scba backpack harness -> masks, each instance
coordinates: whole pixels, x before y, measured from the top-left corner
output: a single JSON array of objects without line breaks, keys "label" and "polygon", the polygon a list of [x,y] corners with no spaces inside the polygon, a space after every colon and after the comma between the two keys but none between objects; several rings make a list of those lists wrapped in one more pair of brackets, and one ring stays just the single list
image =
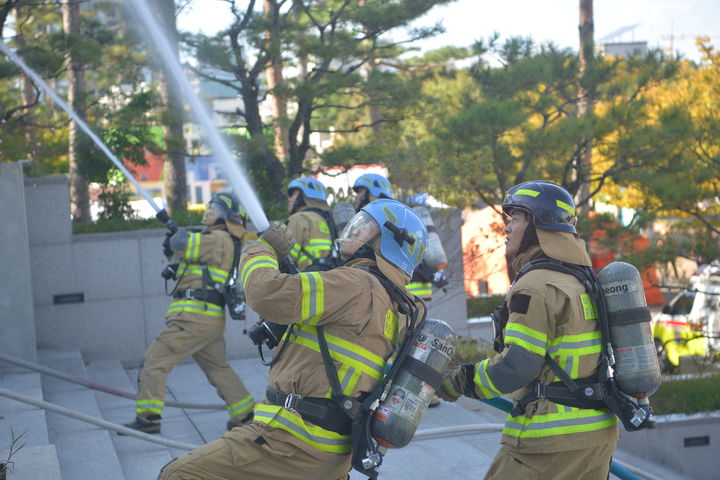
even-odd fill
[{"label": "scba backpack harness", "polygon": [[[574,276],[585,288],[592,299],[597,311],[601,337],[600,363],[597,374],[589,377],[573,380],[546,352],[545,361],[560,381],[549,383],[536,380],[530,385],[532,391],[521,399],[510,413],[514,417],[522,414],[529,403],[545,398],[555,403],[583,409],[608,409],[618,416],[627,431],[634,431],[656,427],[652,415],[652,410],[649,406],[639,405],[638,401],[621,390],[615,375],[615,356],[610,334],[610,322],[607,301],[600,281],[591,268],[563,262],[545,257],[530,261],[522,267],[515,281],[532,270],[539,269],[550,270]],[[496,333],[494,349],[499,352],[504,348],[502,334],[509,317],[507,304],[497,307],[492,315]]]}]

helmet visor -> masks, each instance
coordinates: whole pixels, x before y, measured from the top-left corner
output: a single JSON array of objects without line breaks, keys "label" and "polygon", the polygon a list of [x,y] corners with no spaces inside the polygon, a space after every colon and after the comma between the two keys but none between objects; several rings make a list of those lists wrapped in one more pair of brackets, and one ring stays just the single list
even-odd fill
[{"label": "helmet visor", "polygon": [[345,258],[349,258],[363,245],[369,242],[379,235],[380,229],[376,222],[370,215],[363,211],[355,215],[345,228],[341,235],[336,241],[339,247],[341,255]]},{"label": "helmet visor", "polygon": [[226,215],[225,214],[225,209],[220,205],[214,201],[211,201],[208,205],[203,215],[202,222],[203,224],[208,225],[208,222],[212,221],[213,223],[219,219],[224,219]]}]

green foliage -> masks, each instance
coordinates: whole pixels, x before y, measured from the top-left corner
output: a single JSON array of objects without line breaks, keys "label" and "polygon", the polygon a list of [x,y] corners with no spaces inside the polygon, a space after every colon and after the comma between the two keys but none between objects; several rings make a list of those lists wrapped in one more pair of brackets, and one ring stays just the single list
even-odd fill
[{"label": "green foliage", "polygon": [[720,374],[706,377],[680,380],[663,381],[657,392],[649,398],[656,415],[663,415],[675,413],[689,414],[694,413],[720,410],[720,397],[717,393],[720,389]]},{"label": "green foliage", "polygon": [[490,295],[486,296],[481,296],[469,298],[467,300],[467,312],[468,318],[487,316],[491,314],[495,308],[504,302],[505,296],[503,295]]},{"label": "green foliage", "polygon": [[[122,218],[109,218],[107,219],[98,219],[98,221],[85,224],[73,224],[73,233],[77,234],[86,233],[100,233],[139,230],[146,230],[161,229],[165,226],[156,219]],[[179,226],[200,226],[203,213],[189,210],[173,213],[172,220]]]},{"label": "green foliage", "polygon": [[131,192],[129,191],[128,182],[120,171],[116,169],[112,169],[107,172],[107,180],[102,184],[98,199],[101,209],[99,216],[99,220],[119,220],[117,221],[129,220],[135,217],[134,211],[130,203]]}]

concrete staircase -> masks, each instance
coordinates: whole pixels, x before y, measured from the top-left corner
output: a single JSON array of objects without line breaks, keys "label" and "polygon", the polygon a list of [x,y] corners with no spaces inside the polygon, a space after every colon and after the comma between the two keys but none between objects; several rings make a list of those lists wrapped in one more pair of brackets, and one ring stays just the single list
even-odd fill
[{"label": "concrete staircase", "polygon": [[[10,428],[17,435],[25,432],[19,444],[26,444],[13,458],[14,468],[7,480],[155,480],[164,465],[186,451],[169,448],[131,437],[122,436],[95,426],[18,402],[0,396],[0,462],[4,462],[11,441]],[[382,478],[409,478],[409,473],[418,478],[453,478],[458,480],[476,478],[487,469],[499,447],[499,432],[490,433],[456,434],[434,439],[416,439],[408,447],[388,452],[381,468]],[[118,424],[127,423],[134,418],[134,400],[114,396],[36,373],[3,373],[0,369],[0,387],[35,399],[49,402]],[[132,392],[136,390],[138,369],[124,369],[119,362],[109,361],[84,363],[78,350],[45,350],[39,352],[39,360],[45,366],[113,388]],[[198,446],[217,439],[224,433],[227,414],[224,410],[186,410],[167,407],[163,415],[162,437]],[[440,407],[427,411],[419,430],[479,423],[502,423],[504,414],[484,404],[468,399],[462,399],[455,404],[442,403]],[[216,404],[221,402],[201,371],[193,362],[177,366],[170,374],[166,399],[193,403]],[[229,361],[256,399],[263,398],[267,382],[267,369],[254,358]],[[616,458],[637,466],[656,478],[684,480],[683,476],[623,452],[616,452]],[[367,478],[353,471],[350,479],[357,480]]]}]

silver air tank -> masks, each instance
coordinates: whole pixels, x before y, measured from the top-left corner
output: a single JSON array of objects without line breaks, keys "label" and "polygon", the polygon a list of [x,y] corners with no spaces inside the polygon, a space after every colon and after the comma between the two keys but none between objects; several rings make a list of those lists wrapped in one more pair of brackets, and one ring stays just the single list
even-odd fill
[{"label": "silver air tank", "polygon": [[371,421],[371,433],[380,446],[391,448],[400,448],[406,446],[412,439],[439,383],[455,351],[456,335],[452,328],[444,321],[435,319],[427,319],[416,341],[389,389],[387,395],[376,409]]},{"label": "silver air tank", "polygon": [[347,224],[354,216],[356,212],[354,207],[348,202],[336,202],[333,206],[331,211],[336,228],[338,236],[340,236],[342,231]]},{"label": "silver air tank", "polygon": [[426,226],[428,233],[428,240],[427,251],[423,260],[424,263],[431,268],[437,270],[446,268],[448,262],[447,257],[441,242],[439,235],[436,231],[432,217],[428,209],[423,206],[412,206],[413,210],[421,216]]},{"label": "silver air tank", "polygon": [[633,265],[622,262],[612,262],[602,269],[598,276],[607,300],[611,341],[614,349],[615,361],[615,375],[621,390],[627,394],[639,398],[645,398],[655,392],[660,385],[661,375],[650,324],[651,317],[647,305],[640,273]]}]

